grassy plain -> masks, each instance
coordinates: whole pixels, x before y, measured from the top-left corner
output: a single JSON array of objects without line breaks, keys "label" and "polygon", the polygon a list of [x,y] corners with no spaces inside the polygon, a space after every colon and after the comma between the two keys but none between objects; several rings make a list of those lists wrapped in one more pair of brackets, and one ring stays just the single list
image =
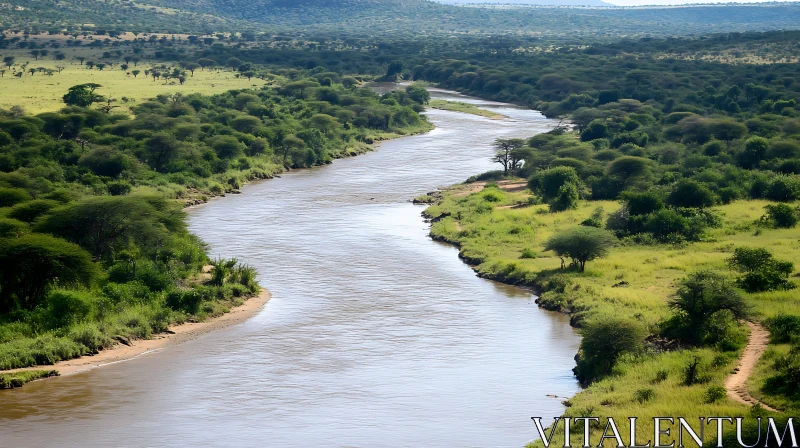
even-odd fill
[{"label": "grassy plain", "polygon": [[[540,304],[570,313],[573,324],[580,326],[584,320],[609,315],[637,320],[656,333],[658,322],[670,315],[668,301],[676,291],[676,281],[697,270],[706,269],[729,272],[726,262],[735,247],[765,247],[780,259],[800,264],[800,246],[795,229],[778,230],[758,228],[755,223],[769,202],[759,200],[739,201],[714,208],[723,218],[723,227],[709,230],[706,241],[682,246],[620,245],[605,258],[588,262],[585,273],[560,270],[561,259],[543,249],[548,238],[557,232],[578,225],[600,207],[605,215],[618,209],[621,204],[611,201],[584,201],[577,210],[551,214],[546,205],[529,205],[529,191],[520,188],[520,182],[501,182],[500,186],[475,184],[458,185],[444,191],[442,197],[425,212],[434,221],[430,232],[434,238],[458,244],[462,257],[483,276],[506,282],[547,290],[549,281],[558,274],[565,275],[569,282],[562,292],[550,291],[542,293]],[[750,409],[725,397],[711,399],[711,387],[722,387],[725,378],[735,366],[740,352],[688,348],[670,351],[652,350],[644,356],[623,359],[606,379],[592,384],[567,402],[566,416],[613,416],[622,434],[629,434],[627,418],[634,415],[649,423],[654,416],[683,416],[696,423],[697,417],[715,415],[749,415]],[[800,294],[796,290],[746,295],[755,319],[759,321],[781,313],[800,314]],[[763,357],[749,386],[751,393],[772,406],[786,410],[798,405],[765,394],[758,390],[771,369],[773,355]],[[701,383],[688,386],[684,384],[684,370],[696,356],[699,360],[704,377]],[[652,423],[636,429],[644,442],[652,437]],[[594,430],[595,444],[605,424],[604,420]],[[783,353],[788,347],[775,345],[772,351]],[[706,438],[714,438],[715,428],[707,428]],[[582,444],[576,433],[573,446]],[[745,330],[738,335],[743,339]]]},{"label": "grassy plain", "polygon": [[[142,71],[135,77],[120,68],[121,62],[117,62],[113,66],[107,66],[103,70],[91,69],[75,60],[73,54],[93,54],[87,49],[63,49],[68,57],[62,61],[55,61],[49,56],[38,60],[17,58],[14,68],[0,67],[5,73],[0,79],[0,108],[8,108],[19,104],[28,112],[33,114],[58,110],[65,106],[61,98],[71,86],[88,83],[96,83],[102,86],[98,91],[102,95],[120,100],[127,97],[128,105],[132,106],[144,99],[152,98],[160,94],[189,93],[215,94],[234,89],[259,88],[265,84],[264,80],[254,78],[236,77],[232,71],[209,69],[204,70],[196,69],[193,76],[189,72],[185,82],[182,86],[177,79],[154,79],[143,73],[157,63],[150,61],[139,61],[135,68],[131,62],[127,72],[135,69]],[[56,70],[57,66],[66,67],[59,73],[53,73],[50,77],[41,71],[32,75],[26,70],[41,67],[45,69]],[[14,75],[26,61],[28,64],[22,77],[17,79]],[[117,105],[126,106],[124,102],[118,100]]]}]

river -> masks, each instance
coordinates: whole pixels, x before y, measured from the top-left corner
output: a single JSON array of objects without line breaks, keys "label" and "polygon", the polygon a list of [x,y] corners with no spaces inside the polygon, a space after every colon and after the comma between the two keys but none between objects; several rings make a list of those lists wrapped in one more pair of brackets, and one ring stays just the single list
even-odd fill
[{"label": "river", "polygon": [[429,240],[421,208],[408,199],[490,169],[491,141],[503,137],[524,137],[548,130],[556,123],[533,111],[432,89],[433,98],[463,100],[510,117],[500,120],[432,109],[426,114],[437,127],[431,133],[384,142],[377,151],[314,169],[294,171],[279,178],[245,186],[241,195],[232,195],[190,210],[190,229],[210,245],[212,255],[237,258],[258,269],[260,282],[274,294],[261,313],[249,321],[137,359],[84,373],[30,384],[19,390],[0,393],[0,447],[428,447],[521,447],[537,435],[531,416],[553,417],[564,411],[561,401],[579,389],[570,370],[580,340],[565,316],[538,309],[531,292],[479,278],[457,256],[457,248]]}]

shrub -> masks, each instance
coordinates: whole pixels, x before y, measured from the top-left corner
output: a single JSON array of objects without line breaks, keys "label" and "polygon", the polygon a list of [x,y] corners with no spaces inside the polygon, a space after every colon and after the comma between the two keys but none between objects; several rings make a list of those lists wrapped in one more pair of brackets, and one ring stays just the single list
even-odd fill
[{"label": "shrub", "polygon": [[668,202],[672,205],[677,207],[696,208],[703,208],[711,206],[718,202],[718,198],[714,194],[706,185],[696,181],[687,179],[680,180],[668,198]]},{"label": "shrub", "polygon": [[792,315],[780,314],[766,320],[765,324],[770,332],[771,340],[772,343],[786,343],[790,342],[795,338],[800,337],[800,316]]},{"label": "shrub", "polygon": [[167,295],[166,304],[168,307],[176,311],[183,311],[189,314],[197,314],[204,299],[204,296],[202,292],[196,289],[189,290],[178,290],[172,291]]},{"label": "shrub", "polygon": [[555,198],[560,194],[562,186],[568,183],[578,186],[581,185],[580,179],[577,173],[573,167],[563,166],[545,169],[539,172],[530,179],[528,183],[530,190],[540,195],[545,202],[549,202]]},{"label": "shrub", "polygon": [[795,285],[789,281],[788,276],[793,272],[793,262],[777,260],[768,250],[761,248],[751,248],[739,247],[734,250],[734,255],[727,261],[731,267],[745,274],[737,280],[739,286],[749,292],[755,292],[793,289]]},{"label": "shrub", "polygon": [[639,389],[634,392],[634,398],[638,403],[642,404],[646,402],[651,401],[655,396],[655,390],[651,388],[645,388],[643,389]]},{"label": "shrub", "polygon": [[23,222],[14,219],[4,218],[0,218],[0,238],[4,238],[17,237],[27,233],[29,233],[30,229],[29,225]]},{"label": "shrub", "polygon": [[525,259],[533,259],[537,258],[537,254],[536,251],[530,248],[524,248],[521,253],[520,258]]},{"label": "shrub", "polygon": [[558,212],[577,208],[579,200],[579,191],[575,184],[571,183],[566,183],[560,187],[558,194],[552,201],[549,208],[551,212]]},{"label": "shrub", "polygon": [[701,375],[702,368],[699,357],[694,357],[692,361],[688,362],[684,369],[683,384],[687,386],[692,386],[692,385],[705,383],[709,381],[710,377],[706,375]]},{"label": "shrub", "polygon": [[493,189],[489,190],[490,191],[485,191],[481,194],[481,198],[485,201],[490,202],[498,202],[503,201],[504,197],[502,193]]},{"label": "shrub", "polygon": [[68,336],[75,342],[84,346],[95,353],[111,345],[111,340],[99,330],[96,324],[87,323],[83,323],[72,328]]},{"label": "shrub", "polygon": [[764,390],[769,393],[779,395],[783,395],[793,399],[800,399],[800,390],[797,386],[800,382],[800,347],[794,346],[787,355],[778,357],[772,366],[776,373],[766,379],[764,386]]},{"label": "shrub", "polygon": [[588,322],[584,327],[582,333],[583,338],[580,347],[580,358],[574,372],[582,383],[586,384],[609,374],[620,357],[626,354],[638,354],[643,350],[645,331],[638,323],[629,319],[617,318],[603,318],[605,319]]},{"label": "shrub", "polygon": [[674,337],[697,343],[704,342],[712,326],[712,320],[717,312],[728,311],[736,319],[744,318],[747,314],[748,308],[741,293],[723,276],[709,271],[700,271],[690,275],[679,283],[676,297],[669,302],[675,314],[665,325],[667,333]]},{"label": "shrub", "polygon": [[792,228],[796,226],[798,222],[798,211],[797,209],[785,204],[777,204],[775,205],[769,205],[765,206],[765,214],[760,219],[761,222],[775,228]]},{"label": "shrub", "polygon": [[704,397],[704,401],[709,404],[717,402],[723,399],[727,396],[727,391],[725,387],[719,386],[710,386],[705,392]]},{"label": "shrub", "polygon": [[32,222],[37,218],[45,214],[52,209],[62,204],[56,201],[43,199],[38,199],[25,202],[13,206],[8,213],[8,217],[14,219],[28,223]]},{"label": "shrub", "polygon": [[24,190],[15,188],[10,188],[0,187],[0,207],[9,207],[25,201],[31,200],[31,196]]},{"label": "shrub", "polygon": [[89,319],[96,311],[95,304],[96,300],[91,294],[79,291],[58,289],[53,291],[47,295],[46,300],[53,323],[58,327],[64,326]]}]

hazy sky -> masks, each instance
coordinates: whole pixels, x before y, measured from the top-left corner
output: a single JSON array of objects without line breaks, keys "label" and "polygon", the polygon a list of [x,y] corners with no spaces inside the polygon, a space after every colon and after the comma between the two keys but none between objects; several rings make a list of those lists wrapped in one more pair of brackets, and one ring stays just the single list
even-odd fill
[{"label": "hazy sky", "polygon": [[[704,1],[686,0],[602,0],[608,3],[621,6],[630,6],[653,5],[669,5],[682,4],[705,3],[728,3],[730,0],[720,1],[716,1],[708,0]],[[736,3],[766,3],[774,0],[750,0],[748,1],[732,1]],[[785,0],[790,1],[792,0]]]}]

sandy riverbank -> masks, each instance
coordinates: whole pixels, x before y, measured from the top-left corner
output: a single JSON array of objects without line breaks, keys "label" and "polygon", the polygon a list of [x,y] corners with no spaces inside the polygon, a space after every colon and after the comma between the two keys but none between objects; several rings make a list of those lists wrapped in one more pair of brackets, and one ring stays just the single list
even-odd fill
[{"label": "sandy riverbank", "polygon": [[263,288],[260,294],[247,300],[241,305],[220,316],[197,323],[186,323],[170,327],[169,332],[154,335],[153,339],[131,341],[131,346],[117,343],[112,347],[92,356],[87,356],[58,362],[53,365],[32,367],[2,371],[0,373],[7,373],[30,370],[57,370],[61,376],[75,374],[112,364],[129,360],[191,340],[195,339],[209,332],[241,323],[256,315],[272,295]]}]

